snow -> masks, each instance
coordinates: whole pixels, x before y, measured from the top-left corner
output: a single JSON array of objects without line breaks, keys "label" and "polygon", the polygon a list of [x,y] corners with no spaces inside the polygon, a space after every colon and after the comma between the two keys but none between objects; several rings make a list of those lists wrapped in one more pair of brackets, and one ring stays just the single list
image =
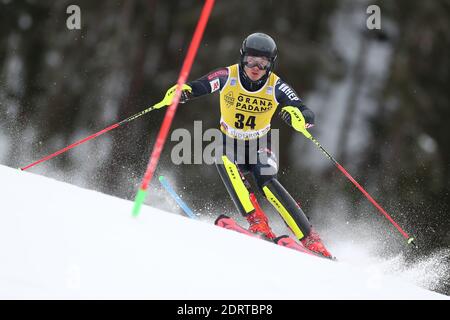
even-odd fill
[{"label": "snow", "polygon": [[0,212],[0,299],[240,299],[448,299],[449,297],[421,288],[399,277],[385,275],[378,270],[313,257],[260,240],[219,228],[209,223],[190,219],[144,205],[138,218],[131,217],[132,202],[0,165],[0,193],[2,197]]}]

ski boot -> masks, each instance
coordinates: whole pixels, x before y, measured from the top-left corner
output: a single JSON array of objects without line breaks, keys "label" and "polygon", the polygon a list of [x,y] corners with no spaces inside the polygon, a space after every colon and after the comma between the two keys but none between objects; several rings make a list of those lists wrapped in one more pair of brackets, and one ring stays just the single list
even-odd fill
[{"label": "ski boot", "polygon": [[277,237],[276,236],[272,231],[268,223],[268,221],[267,217],[263,214],[262,214],[257,210],[254,211],[254,212],[246,216],[246,218],[250,225],[248,230],[256,234],[261,234],[267,238],[271,240],[275,239]]},{"label": "ski boot", "polygon": [[301,243],[302,243],[304,247],[311,251],[319,254],[325,257],[330,259],[334,259],[334,258],[331,254],[325,247],[318,233],[313,229],[311,229],[310,234],[302,239],[301,238]]},{"label": "ski boot", "polygon": [[254,233],[259,233],[263,235],[267,238],[271,240],[275,239],[276,235],[272,231],[269,225],[269,222],[267,217],[260,207],[258,202],[254,193],[250,193],[250,200],[255,208],[254,212],[246,216],[246,218],[250,225],[249,230]]}]

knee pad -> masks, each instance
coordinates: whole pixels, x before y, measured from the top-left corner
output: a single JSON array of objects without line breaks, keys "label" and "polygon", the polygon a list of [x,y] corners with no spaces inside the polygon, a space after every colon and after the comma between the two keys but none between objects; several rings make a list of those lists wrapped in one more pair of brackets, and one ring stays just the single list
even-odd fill
[{"label": "knee pad", "polygon": [[262,186],[272,179],[276,179],[278,171],[278,161],[275,154],[269,149],[259,149],[258,152],[257,163],[254,168],[253,171],[257,183],[262,190]]}]

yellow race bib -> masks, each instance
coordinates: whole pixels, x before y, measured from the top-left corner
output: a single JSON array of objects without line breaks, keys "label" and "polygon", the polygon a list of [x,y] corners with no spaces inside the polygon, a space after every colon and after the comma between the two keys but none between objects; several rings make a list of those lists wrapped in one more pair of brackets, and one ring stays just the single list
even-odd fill
[{"label": "yellow race bib", "polygon": [[279,78],[272,72],[264,85],[260,90],[253,92],[247,91],[242,85],[239,78],[238,64],[228,67],[229,73],[228,79],[220,93],[220,97],[221,119],[220,123],[222,132],[233,138],[241,140],[248,140],[257,138],[265,135],[270,129],[271,120],[278,106],[275,96],[275,85]]}]

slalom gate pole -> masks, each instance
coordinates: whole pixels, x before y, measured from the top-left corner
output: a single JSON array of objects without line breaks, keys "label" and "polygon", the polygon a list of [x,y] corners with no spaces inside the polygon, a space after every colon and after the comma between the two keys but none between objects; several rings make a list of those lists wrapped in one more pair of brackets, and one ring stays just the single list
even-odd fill
[{"label": "slalom gate pole", "polygon": [[166,180],[164,176],[159,176],[159,180],[165,189],[172,197],[175,200],[179,206],[189,218],[194,219],[198,219],[198,218],[195,214],[189,207],[180,197],[174,190],[167,180]]},{"label": "slalom gate pole", "polygon": [[153,106],[148,108],[125,119],[102,130],[98,132],[80,140],[60,150],[47,156],[19,169],[24,171],[36,165],[51,159],[75,147],[84,143],[101,135],[118,127],[128,123],[148,113],[149,112],[159,108],[167,104],[166,103],[167,99],[166,98],[161,101]]},{"label": "slalom gate pole", "polygon": [[185,83],[189,74],[207,23],[214,4],[214,0],[206,0],[204,5],[185,59],[177,82],[177,88],[172,102],[167,111],[159,132],[157,138],[156,142],[151,154],[147,168],[139,189],[136,195],[132,215],[137,218],[141,207],[146,197],[148,186],[151,181],[157,165],[173,119],[178,105],[181,94],[181,89]]},{"label": "slalom gate pole", "polygon": [[401,234],[406,240],[407,238],[407,243],[412,245],[416,248],[418,247],[414,241],[415,239],[407,234],[393,219],[371,196],[347,171],[330,153],[326,151],[318,141],[308,132],[304,126],[304,119],[300,119],[303,121],[303,125],[300,127],[296,127],[295,129],[303,134],[307,138],[313,142],[333,163],[362,193],[391,223]]}]

